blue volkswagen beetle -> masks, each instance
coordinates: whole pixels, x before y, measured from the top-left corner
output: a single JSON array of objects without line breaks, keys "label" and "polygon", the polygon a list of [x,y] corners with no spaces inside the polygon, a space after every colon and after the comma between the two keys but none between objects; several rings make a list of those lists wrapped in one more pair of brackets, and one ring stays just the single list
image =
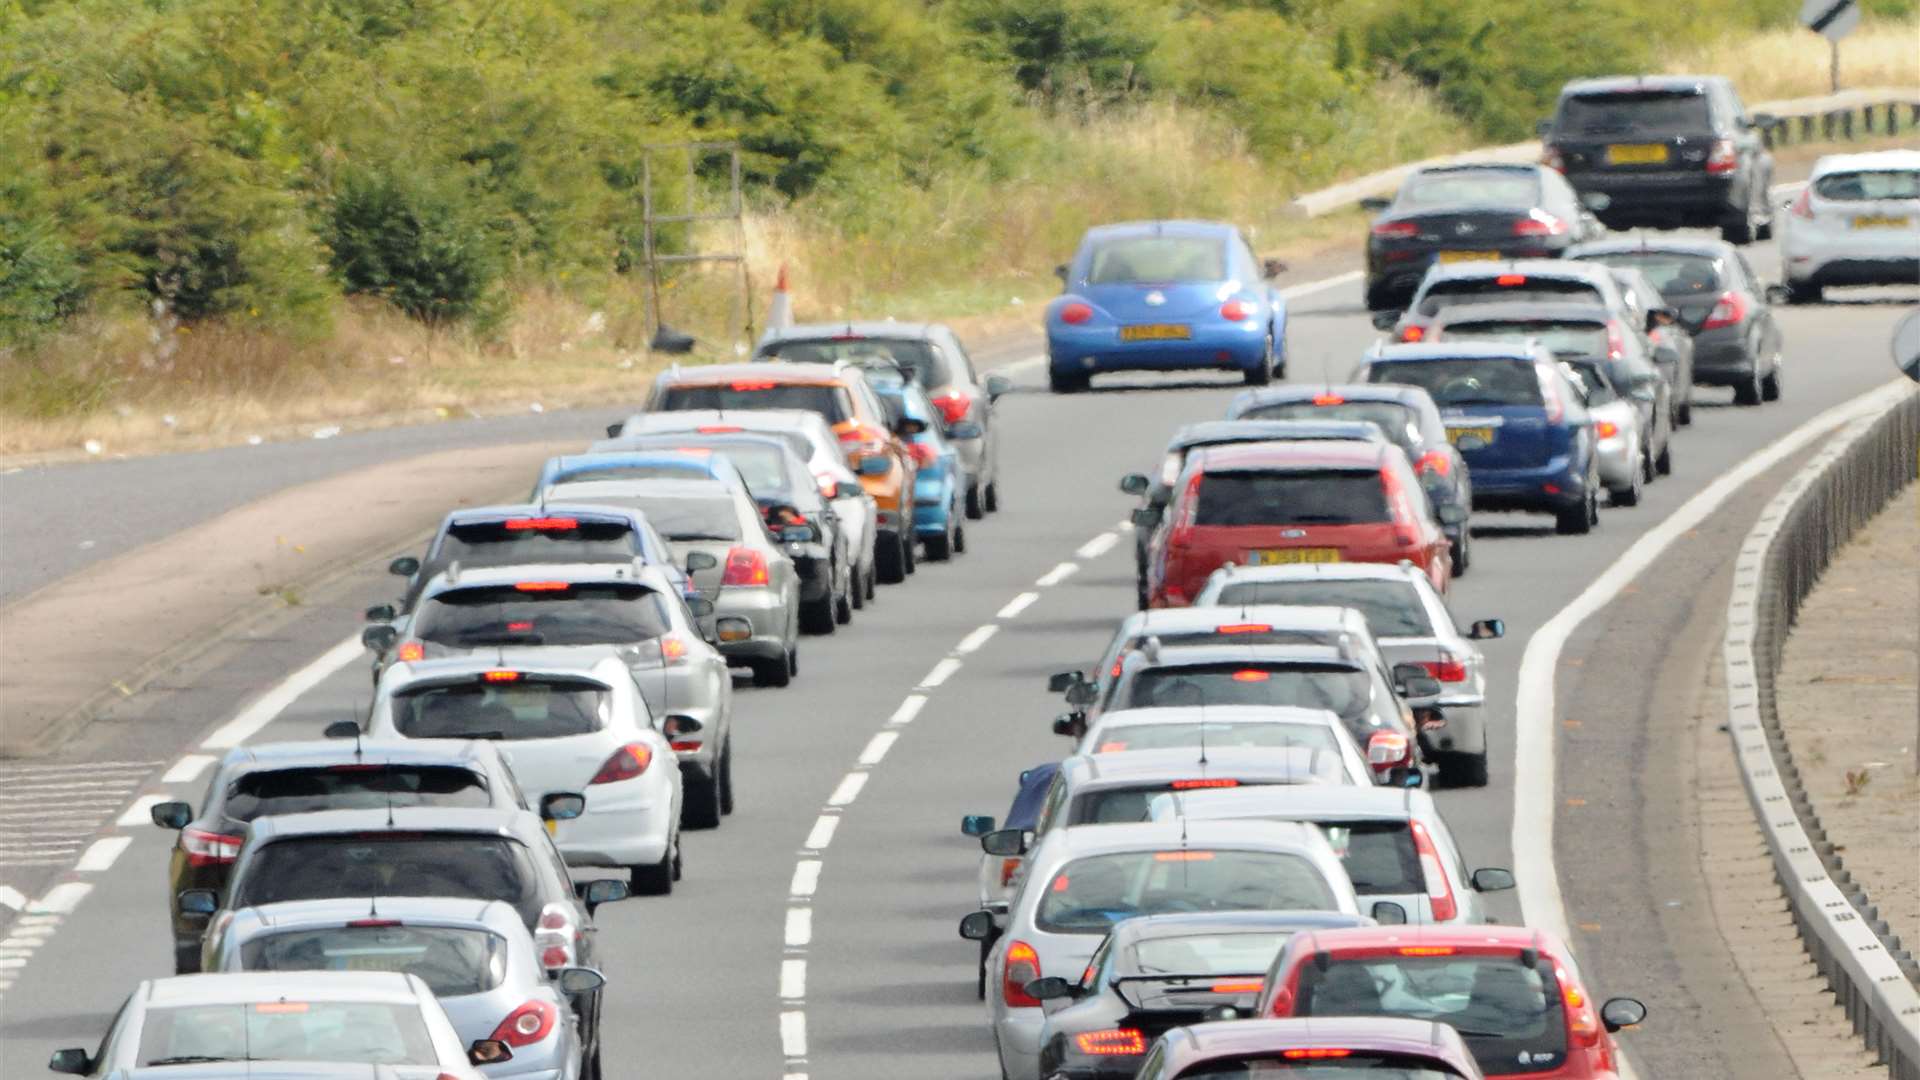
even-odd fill
[{"label": "blue volkswagen beetle", "polygon": [[1065,290],[1045,310],[1050,386],[1056,393],[1086,389],[1093,375],[1113,371],[1231,370],[1241,372],[1247,383],[1260,386],[1285,370],[1286,305],[1269,280],[1285,268],[1276,260],[1259,261],[1236,226],[1214,222],[1158,221],[1098,226],[1085,233],[1073,261],[1058,268]]},{"label": "blue volkswagen beetle", "polygon": [[877,375],[869,368],[870,382],[882,397],[898,405],[906,417],[922,422],[922,430],[908,437],[909,449],[918,466],[913,496],[913,528],[928,561],[941,561],[965,550],[965,534],[962,520],[964,495],[969,481],[957,446],[946,437],[941,414],[917,382]]}]

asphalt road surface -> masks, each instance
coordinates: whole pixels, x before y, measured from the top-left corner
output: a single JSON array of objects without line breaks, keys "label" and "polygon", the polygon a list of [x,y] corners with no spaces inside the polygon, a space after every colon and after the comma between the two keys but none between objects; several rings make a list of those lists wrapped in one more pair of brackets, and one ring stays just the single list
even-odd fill
[{"label": "asphalt road surface", "polygon": [[[606,1061],[610,1077],[988,1078],[998,1074],[982,1008],[973,997],[975,946],[956,937],[955,922],[972,907],[977,845],[957,833],[962,813],[1004,814],[1018,771],[1066,751],[1048,729],[1059,700],[1043,691],[1047,672],[1090,664],[1132,602],[1131,541],[1120,528],[1133,502],[1114,488],[1120,473],[1149,466],[1177,423],[1218,416],[1238,383],[1224,378],[1113,377],[1085,395],[1050,397],[1037,363],[1011,364],[1019,389],[1001,403],[1003,512],[968,527],[968,552],[947,564],[927,564],[832,637],[804,640],[796,683],[782,691],[741,688],[735,724],[737,811],[719,831],[687,834],[685,878],[671,898],[634,900],[601,909],[601,950],[610,977]],[[1671,823],[1658,819],[1667,702],[1657,690],[1661,666],[1706,655],[1687,613],[1705,600],[1767,490],[1792,471],[1788,461],[1738,494],[1570,639],[1556,713],[1584,722],[1563,732],[1556,789],[1559,809],[1557,864],[1578,951],[1595,992],[1643,996],[1655,1015],[1625,1039],[1644,1077],[1778,1075],[1741,1021],[1721,945],[1671,913],[1662,878],[1686,874],[1656,859]],[[95,784],[112,789],[89,870],[0,878],[50,910],[0,919],[0,1076],[38,1076],[53,1047],[94,1045],[135,978],[170,972],[163,889],[170,832],[114,821],[135,794],[202,799],[199,743],[259,695],[357,631],[359,607],[391,596],[391,582],[372,567],[313,602],[293,628],[228,651],[123,723],[110,750],[89,739],[84,752],[125,766],[63,761],[0,768],[16,800],[54,815]],[[1869,294],[1783,314],[1788,352],[1783,402],[1735,409],[1726,391],[1699,389],[1695,424],[1675,441],[1675,469],[1634,509],[1608,509],[1590,536],[1557,537],[1548,517],[1477,515],[1473,572],[1456,583],[1451,601],[1459,620],[1504,617],[1509,637],[1488,644],[1491,784],[1437,795],[1473,866],[1509,866],[1513,822],[1515,673],[1529,636],[1646,532],[1718,476],[1824,410],[1889,381],[1886,340],[1909,295]],[[169,468],[165,459],[62,471],[63,498],[103,477],[171,510],[125,526],[149,536],[325,468],[351,448],[365,462],[442,448],[439,427],[286,451],[288,474],[189,496],[240,466]],[[1338,379],[1374,338],[1354,280],[1295,295],[1290,329],[1296,379],[1327,365]],[[356,657],[274,713],[253,740],[309,737],[367,702],[367,667]],[[71,555],[35,548],[22,568],[9,530],[5,595],[20,588],[17,573],[71,570]],[[539,434],[574,419],[583,445],[606,423],[597,415],[548,414]],[[1496,918],[1517,922],[1518,907],[1508,893],[1492,898]],[[40,483],[17,475],[0,482],[0,499]],[[1763,274],[1774,269],[1771,245],[1755,246]]]}]

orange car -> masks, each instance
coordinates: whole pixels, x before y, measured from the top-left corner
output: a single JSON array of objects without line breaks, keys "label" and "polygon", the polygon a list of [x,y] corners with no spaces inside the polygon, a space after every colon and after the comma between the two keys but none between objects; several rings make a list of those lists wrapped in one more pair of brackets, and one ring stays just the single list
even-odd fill
[{"label": "orange car", "polygon": [[897,583],[913,570],[912,494],[916,477],[916,465],[905,439],[921,430],[921,424],[890,407],[870,385],[861,367],[845,362],[832,364],[757,362],[670,369],[658,377],[646,411],[711,410],[799,410],[819,413],[833,426],[849,464],[878,508],[874,565],[879,582]]}]

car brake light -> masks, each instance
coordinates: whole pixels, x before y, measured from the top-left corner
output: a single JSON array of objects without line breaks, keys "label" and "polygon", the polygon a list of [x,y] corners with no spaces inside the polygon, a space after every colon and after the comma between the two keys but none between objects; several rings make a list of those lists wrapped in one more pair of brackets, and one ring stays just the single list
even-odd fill
[{"label": "car brake light", "polygon": [[1440,450],[1432,450],[1422,455],[1415,463],[1416,470],[1424,474],[1443,476],[1449,475],[1451,470],[1451,459],[1446,453]]},{"label": "car brake light", "polygon": [[1424,339],[1426,332],[1425,327],[1419,324],[1409,324],[1402,329],[1400,336],[1401,343],[1415,343]]},{"label": "car brake light", "polygon": [[660,649],[663,661],[668,664],[672,664],[685,658],[688,653],[688,646],[686,641],[677,635],[669,635],[660,638]]},{"label": "car brake light", "polygon": [[522,674],[516,671],[498,670],[491,670],[483,673],[482,680],[489,683],[512,682],[518,681]]},{"label": "car brake light", "polygon": [[406,642],[400,646],[397,652],[397,659],[404,662],[418,661],[424,659],[424,646],[418,642]]},{"label": "car brake light", "polygon": [[1239,786],[1239,780],[1228,778],[1203,778],[1179,780],[1174,781],[1170,784],[1171,790],[1189,790],[1202,789],[1233,788]]},{"label": "car brake light", "polygon": [[199,867],[229,864],[235,861],[244,838],[190,827],[182,830],[179,843],[181,849],[186,855],[190,866]]},{"label": "car brake light", "polygon": [[1041,977],[1041,970],[1037,951],[1029,944],[1023,941],[1016,940],[1010,943],[1003,959],[1002,993],[1005,1006],[1012,1008],[1039,1008],[1042,1002],[1027,993],[1025,988],[1027,984]]},{"label": "car brake light", "polygon": [[1379,222],[1370,229],[1372,235],[1385,239],[1409,239],[1418,235],[1419,229],[1415,223],[1404,221]]},{"label": "car brake light", "polygon": [[1020,857],[1008,857],[1003,859],[1000,874],[1000,884],[1002,888],[1010,887],[1014,876],[1018,873],[1023,861]]},{"label": "car brake light", "polygon": [[404,925],[400,920],[392,919],[367,918],[348,921],[345,926],[352,929],[371,928],[385,928],[398,927]]},{"label": "car brake light", "polygon": [[1210,988],[1212,993],[1233,994],[1259,993],[1263,988],[1264,984],[1262,980],[1217,981]]},{"label": "car brake light", "polygon": [[1466,664],[1459,658],[1443,654],[1443,659],[1438,661],[1424,661],[1421,666],[1435,679],[1442,682],[1464,682],[1467,677]]},{"label": "car brake light", "polygon": [[504,1019],[493,1032],[491,1037],[514,1047],[527,1046],[547,1038],[554,1028],[558,1013],[556,1006],[545,1001],[531,1000],[522,1005]]},{"label": "car brake light", "polygon": [[1312,404],[1316,406],[1324,406],[1337,405],[1345,403],[1345,397],[1334,394],[1317,394],[1312,399]]},{"label": "car brake light", "polygon": [[1080,1053],[1090,1056],[1127,1056],[1143,1054],[1148,1046],[1143,1032],[1135,1029],[1108,1029],[1081,1033],[1075,1036],[1075,1043]]},{"label": "car brake light", "polygon": [[1397,949],[1399,955],[1417,957],[1440,956],[1453,955],[1456,950],[1451,946],[1408,946]]},{"label": "car brake light", "polygon": [[736,425],[701,425],[696,428],[697,433],[708,434],[739,433],[745,431],[743,427]]},{"label": "car brake light", "polygon": [[1079,325],[1088,322],[1094,313],[1090,305],[1080,302],[1072,302],[1063,306],[1058,313],[1062,322],[1072,325]]},{"label": "car brake light", "polygon": [[1608,346],[1608,358],[1617,360],[1623,358],[1625,350],[1625,340],[1622,328],[1617,320],[1609,320],[1606,325]]},{"label": "car brake light", "polygon": [[908,445],[910,455],[919,466],[931,466],[938,460],[938,454],[934,447],[930,444],[915,442]]},{"label": "car brake light", "polygon": [[645,772],[653,757],[651,749],[641,743],[631,743],[619,748],[609,757],[590,781],[590,785],[617,782],[636,778]]},{"label": "car brake light", "polygon": [[1595,425],[1595,430],[1597,437],[1604,440],[1613,438],[1618,435],[1618,425],[1610,421],[1598,421]]},{"label": "car brake light", "polygon": [[1271,624],[1240,623],[1242,624],[1227,624],[1216,627],[1216,633],[1224,635],[1234,635],[1252,633],[1264,633],[1272,631]]},{"label": "car brake light", "polygon": [[1235,682],[1264,682],[1269,680],[1271,676],[1269,672],[1257,669],[1244,669],[1233,673],[1231,677]]},{"label": "car brake light", "polygon": [[730,388],[735,391],[750,392],[774,389],[777,384],[769,380],[741,380],[730,383]]},{"label": "car brake light", "polygon": [[1156,852],[1154,856],[1156,861],[1167,862],[1211,861],[1214,857],[1214,853],[1210,851],[1195,851],[1181,850]]},{"label": "car brake light", "polygon": [[1368,741],[1367,756],[1370,764],[1376,771],[1407,763],[1410,759],[1409,742],[1404,734],[1393,731],[1380,731],[1374,733]]},{"label": "car brake light", "polygon": [[550,592],[565,591],[570,588],[570,583],[562,581],[527,581],[515,583],[515,590],[523,592]]},{"label": "car brake light", "polygon": [[1801,190],[1799,195],[1792,204],[1789,212],[1794,216],[1807,220],[1813,220],[1814,216],[1811,206],[1811,185],[1809,184]]},{"label": "car brake light", "polygon": [[763,553],[753,548],[737,546],[729,550],[722,582],[723,586],[745,587],[766,586],[770,581],[767,561]]},{"label": "car brake light", "polygon": [[1495,281],[1496,285],[1502,287],[1513,287],[1527,284],[1527,276],[1523,274],[1501,274],[1496,276]]},{"label": "car brake light", "polygon": [[1282,1050],[1283,1058],[1291,1060],[1314,1060],[1347,1058],[1352,1054],[1352,1050],[1344,1048],[1297,1048]]},{"label": "car brake light", "polygon": [[534,937],[536,947],[540,952],[542,967],[551,970],[573,965],[575,958],[575,943],[579,936],[569,909],[559,901],[544,906],[537,922]]},{"label": "car brake light", "polygon": [[1739,162],[1734,142],[1730,139],[1717,139],[1712,145],[1705,167],[1708,174],[1723,174],[1735,171]]},{"label": "car brake light", "polygon": [[1527,217],[1519,219],[1514,223],[1512,231],[1515,236],[1556,236],[1565,234],[1568,228],[1564,220],[1552,215],[1536,210]]},{"label": "car brake light", "polygon": [[1560,987],[1566,1014],[1570,1041],[1581,1048],[1591,1048],[1600,1042],[1600,1026],[1586,997],[1561,965],[1554,963],[1554,975]]},{"label": "car brake light", "polygon": [[959,423],[966,417],[971,407],[971,399],[957,391],[949,391],[930,398],[933,405],[940,409],[946,424],[951,425]]},{"label": "car brake light", "polygon": [[1721,294],[1702,325],[1702,331],[1736,325],[1744,321],[1747,314],[1747,305],[1743,294],[1737,291],[1729,290]]},{"label": "car brake light", "polygon": [[1252,318],[1256,310],[1252,303],[1236,298],[1227,301],[1220,307],[1220,316],[1224,319],[1231,322],[1241,322]]},{"label": "car brake light", "polygon": [[510,519],[503,522],[503,527],[509,531],[524,531],[528,530],[549,531],[571,530],[578,527],[578,519],[569,517],[539,517],[541,518]]},{"label": "car brake light", "polygon": [[1425,880],[1425,890],[1429,897],[1432,919],[1436,922],[1447,922],[1455,917],[1458,910],[1451,884],[1441,863],[1437,849],[1425,826],[1417,820],[1409,822]]}]

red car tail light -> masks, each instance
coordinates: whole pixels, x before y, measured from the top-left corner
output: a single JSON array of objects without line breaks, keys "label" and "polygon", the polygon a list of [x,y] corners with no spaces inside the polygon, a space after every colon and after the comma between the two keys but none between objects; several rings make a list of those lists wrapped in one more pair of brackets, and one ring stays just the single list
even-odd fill
[{"label": "red car tail light", "polygon": [[1419,229],[1415,223],[1404,221],[1383,222],[1373,225],[1370,231],[1373,236],[1385,239],[1409,239],[1418,235]]},{"label": "red car tail light", "polygon": [[1792,204],[1789,212],[1794,216],[1807,220],[1814,220],[1814,214],[1811,207],[1811,185],[1802,188],[1799,195]]},{"label": "red car tail light", "polygon": [[493,1032],[491,1037],[514,1047],[522,1047],[541,1041],[551,1034],[558,1016],[558,1008],[547,1002],[531,999],[506,1017]]},{"label": "red car tail light", "polygon": [[1171,790],[1187,790],[1233,788],[1239,786],[1239,780],[1230,778],[1202,778],[1179,780],[1173,781],[1170,785]]},{"label": "red car tail light", "polygon": [[1404,343],[1416,343],[1424,339],[1426,332],[1425,327],[1419,324],[1409,324],[1401,330],[1400,341]]},{"label": "red car tail light", "polygon": [[1015,940],[1010,943],[1003,959],[1002,993],[1005,1004],[1011,1008],[1041,1008],[1041,1002],[1026,992],[1026,984],[1041,977],[1041,970],[1037,951],[1029,944],[1023,941]]},{"label": "red car tail light", "polygon": [[1378,731],[1371,736],[1367,745],[1367,756],[1370,764],[1376,771],[1407,763],[1410,758],[1410,745],[1406,735],[1393,731]]},{"label": "red car tail light", "polygon": [[1339,1059],[1349,1057],[1353,1051],[1346,1048],[1316,1048],[1287,1049],[1282,1051],[1283,1058],[1291,1060],[1310,1060]]},{"label": "red car tail light", "polygon": [[1220,307],[1220,316],[1224,319],[1231,322],[1241,322],[1252,318],[1256,311],[1255,306],[1249,302],[1235,298],[1227,301]]},{"label": "red car tail light", "polygon": [[1242,623],[1240,624],[1228,624],[1217,626],[1215,633],[1223,635],[1233,635],[1253,633],[1266,633],[1271,632],[1272,628],[1271,624]]},{"label": "red car tail light", "polygon": [[1425,881],[1425,890],[1428,894],[1433,922],[1446,922],[1457,916],[1458,908],[1450,881],[1441,862],[1437,848],[1424,825],[1416,820],[1409,822]]},{"label": "red car tail light", "polygon": [[1464,660],[1446,654],[1441,661],[1422,661],[1422,667],[1434,678],[1442,683],[1463,682],[1467,680],[1467,668]]},{"label": "red car tail light", "polygon": [[1147,1047],[1147,1040],[1141,1031],[1134,1029],[1108,1029],[1082,1033],[1075,1036],[1075,1043],[1080,1053],[1091,1056],[1127,1056],[1144,1054]]},{"label": "red car tail light", "polygon": [[752,548],[736,546],[730,549],[725,566],[722,585],[732,587],[751,587],[764,586],[769,583],[769,569],[764,553]]},{"label": "red car tail light", "polygon": [[1397,949],[1399,955],[1414,957],[1451,956],[1457,951],[1451,946],[1408,946]]},{"label": "red car tail light", "polygon": [[573,922],[572,912],[562,903],[556,902],[548,904],[543,908],[534,933],[535,944],[540,953],[542,967],[549,969],[555,969],[570,966],[575,962],[575,944],[580,934]]},{"label": "red car tail light", "polygon": [[1010,886],[1014,877],[1018,872],[1023,862],[1020,857],[1005,857],[1002,862],[1000,874],[1000,886],[1005,888]]},{"label": "red car tail light", "polygon": [[931,444],[915,442],[908,445],[910,455],[919,466],[930,466],[936,463],[938,456],[937,452]]},{"label": "red car tail light", "polygon": [[563,531],[578,528],[578,520],[570,517],[540,517],[542,518],[510,519],[505,521],[502,526],[508,531]]},{"label": "red car tail light", "polygon": [[772,380],[739,380],[731,383],[730,388],[735,391],[744,392],[754,392],[774,389],[778,385]]},{"label": "red car tail light", "polygon": [[397,660],[404,662],[418,661],[424,659],[424,646],[419,642],[410,641],[401,645],[397,651]]},{"label": "red car tail light", "polygon": [[1613,359],[1620,359],[1624,356],[1625,348],[1624,332],[1617,320],[1610,320],[1606,323],[1608,346],[1608,358]]},{"label": "red car tail light", "polygon": [[1582,1048],[1590,1048],[1598,1045],[1601,1039],[1601,1027],[1586,996],[1561,965],[1556,962],[1554,966],[1555,979],[1559,985],[1564,1004],[1570,1044]]},{"label": "red car tail light", "polygon": [[1059,311],[1059,317],[1061,321],[1070,325],[1080,325],[1089,321],[1094,313],[1091,306],[1081,302],[1070,302],[1062,307]]},{"label": "red car tail light", "polygon": [[1597,421],[1594,426],[1597,437],[1604,440],[1618,436],[1618,425],[1610,421]]},{"label": "red car tail light", "polygon": [[1737,325],[1743,321],[1747,314],[1747,305],[1744,295],[1738,291],[1730,290],[1721,294],[1701,327],[1702,331]]},{"label": "red car tail light", "polygon": [[1343,404],[1346,400],[1342,395],[1327,393],[1315,395],[1312,399],[1312,404],[1316,406],[1327,406]]},{"label": "red car tail light", "polygon": [[236,860],[244,838],[236,836],[189,827],[182,830],[178,846],[186,854],[189,866],[199,867],[230,864]]},{"label": "red car tail light", "polygon": [[658,641],[663,662],[670,667],[687,657],[689,649],[687,642],[678,635],[663,635]]},{"label": "red car tail light", "polygon": [[1706,172],[1710,174],[1724,174],[1734,172],[1738,165],[1738,156],[1734,142],[1730,139],[1717,139],[1712,145],[1706,163]]},{"label": "red car tail light", "polygon": [[961,422],[971,409],[971,400],[959,391],[948,391],[931,398],[931,403],[940,410],[946,424],[951,425]]},{"label": "red car tail light", "polygon": [[588,784],[593,785],[623,781],[638,777],[644,773],[650,764],[653,755],[651,749],[641,743],[632,743],[618,748],[605,762]]},{"label": "red car tail light", "polygon": [[1517,220],[1512,227],[1513,235],[1539,237],[1564,235],[1568,230],[1567,223],[1558,217],[1535,210],[1530,216]]},{"label": "red car tail light", "polygon": [[515,590],[523,592],[560,592],[567,591],[570,587],[570,583],[563,581],[523,581],[515,584]]},{"label": "red car tail light", "polygon": [[1449,476],[1451,471],[1451,458],[1442,450],[1433,450],[1425,453],[1415,462],[1415,469],[1424,475]]},{"label": "red car tail light", "polygon": [[488,683],[517,682],[521,677],[521,672],[505,670],[490,670],[483,673],[482,680]]}]

